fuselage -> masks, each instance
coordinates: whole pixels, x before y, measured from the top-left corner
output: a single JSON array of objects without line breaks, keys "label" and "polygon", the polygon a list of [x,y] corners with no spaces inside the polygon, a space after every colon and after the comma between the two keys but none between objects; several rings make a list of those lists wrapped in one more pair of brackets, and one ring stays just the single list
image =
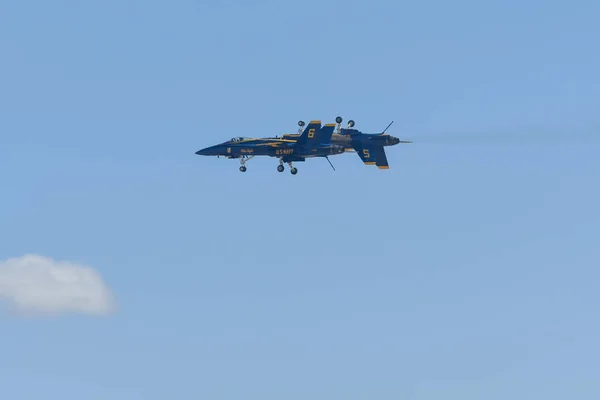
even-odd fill
[{"label": "fuselage", "polygon": [[345,151],[343,146],[333,144],[316,147],[306,147],[296,145],[296,139],[292,140],[283,138],[235,138],[229,141],[197,151],[196,154],[210,156],[223,156],[231,158],[237,158],[245,156],[267,156],[279,158],[301,158],[322,157],[332,155],[340,154]]},{"label": "fuselage", "polygon": [[363,133],[355,129],[342,128],[339,133],[333,133],[331,140],[331,144],[341,145],[348,149],[352,149],[358,144],[367,144],[367,143],[378,146],[392,146],[401,142],[399,138],[386,134],[371,134]]}]

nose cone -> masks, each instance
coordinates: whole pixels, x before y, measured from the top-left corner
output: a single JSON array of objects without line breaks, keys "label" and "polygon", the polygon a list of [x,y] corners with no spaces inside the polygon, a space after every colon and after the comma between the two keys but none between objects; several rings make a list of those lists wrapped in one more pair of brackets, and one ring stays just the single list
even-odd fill
[{"label": "nose cone", "polygon": [[197,151],[195,154],[197,155],[212,156],[217,155],[219,154],[218,147],[219,146],[212,146]]},{"label": "nose cone", "polygon": [[388,139],[389,146],[390,145],[395,145],[399,143],[400,143],[400,139],[396,137],[392,136],[391,135]]}]

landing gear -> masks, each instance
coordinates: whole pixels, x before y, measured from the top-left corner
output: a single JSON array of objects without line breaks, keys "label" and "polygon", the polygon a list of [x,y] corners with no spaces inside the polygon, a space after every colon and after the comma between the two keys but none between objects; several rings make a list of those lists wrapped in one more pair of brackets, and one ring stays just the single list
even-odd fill
[{"label": "landing gear", "polygon": [[277,168],[278,172],[283,172],[285,168],[284,167],[283,165],[279,165]]},{"label": "landing gear", "polygon": [[336,132],[338,134],[340,134],[341,130],[341,124],[343,121],[343,120],[341,116],[337,116],[335,120],[337,125]]},{"label": "landing gear", "polygon": [[240,163],[241,165],[239,169],[242,172],[246,172],[247,168],[244,164],[255,156],[241,156],[240,159]]},{"label": "landing gear", "polygon": [[288,166],[289,164],[291,174],[293,175],[297,174],[298,171],[297,168],[292,165],[292,162],[288,162]]},{"label": "landing gear", "polygon": [[[341,131],[341,124],[343,121],[343,120],[341,116],[337,116],[335,120],[337,125],[337,129],[336,133],[338,133],[338,135]],[[355,125],[355,121],[353,120],[349,120],[347,126],[346,130],[347,129],[353,128]]]}]

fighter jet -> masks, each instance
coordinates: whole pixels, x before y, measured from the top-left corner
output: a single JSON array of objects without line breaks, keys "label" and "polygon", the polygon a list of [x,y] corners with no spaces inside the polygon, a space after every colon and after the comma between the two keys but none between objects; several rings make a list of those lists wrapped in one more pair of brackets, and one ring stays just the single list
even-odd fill
[{"label": "fighter jet", "polygon": [[411,143],[413,141],[403,140],[385,133],[390,126],[392,125],[393,121],[385,128],[383,132],[370,134],[362,132],[356,129],[352,129],[356,123],[352,120],[349,120],[346,128],[341,128],[341,124],[343,120],[341,116],[336,117],[337,128],[336,132],[332,135],[331,142],[334,145],[344,146],[346,151],[355,151],[366,165],[375,165],[381,169],[390,169],[384,147],[389,146],[393,146],[400,143]]},{"label": "fighter jet", "polygon": [[295,175],[298,171],[292,162],[304,162],[307,158],[324,157],[330,162],[327,156],[340,154],[345,152],[345,146],[331,143],[331,138],[335,127],[333,123],[322,126],[320,120],[311,120],[303,131],[305,124],[302,120],[298,122],[299,128],[298,133],[293,139],[285,138],[260,138],[235,137],[225,142],[199,150],[194,154],[208,156],[224,156],[231,159],[236,158],[240,160],[240,172],[247,172],[246,162],[256,156],[266,156],[279,158],[278,172],[284,172],[284,162],[289,165],[291,174]]}]

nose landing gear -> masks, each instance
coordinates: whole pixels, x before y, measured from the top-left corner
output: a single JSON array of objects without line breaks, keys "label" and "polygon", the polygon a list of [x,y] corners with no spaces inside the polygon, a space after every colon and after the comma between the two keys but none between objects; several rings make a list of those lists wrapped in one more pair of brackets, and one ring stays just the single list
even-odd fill
[{"label": "nose landing gear", "polygon": [[255,156],[242,156],[240,159],[240,163],[241,165],[239,169],[241,172],[245,172],[247,171],[247,167],[244,164]]}]

